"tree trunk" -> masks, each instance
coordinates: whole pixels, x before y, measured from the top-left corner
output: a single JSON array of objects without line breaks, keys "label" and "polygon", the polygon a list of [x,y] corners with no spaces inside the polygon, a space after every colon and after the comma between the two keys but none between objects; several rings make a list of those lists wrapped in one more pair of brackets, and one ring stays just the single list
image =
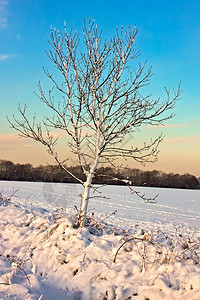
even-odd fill
[{"label": "tree trunk", "polygon": [[88,173],[86,182],[84,184],[84,192],[82,197],[82,201],[80,210],[79,219],[79,225],[80,227],[84,227],[85,225],[86,215],[87,211],[88,203],[90,196],[90,190],[92,186],[93,176],[94,178],[95,172],[96,171],[99,161],[100,157],[99,150],[97,150],[97,153],[95,161],[93,167],[91,168],[89,173]]},{"label": "tree trunk", "polygon": [[79,221],[79,225],[80,227],[84,227],[85,225],[86,216],[88,205],[89,200],[90,196],[90,192],[92,180],[94,176],[94,172],[92,173],[90,172],[85,183],[84,184],[84,192],[82,197],[82,201],[80,210]]},{"label": "tree trunk", "polygon": [[[96,150],[95,159],[93,165],[90,169],[90,171],[87,175],[87,179],[85,183],[84,184],[84,192],[82,197],[82,201],[80,210],[79,219],[79,225],[80,227],[84,227],[85,225],[86,216],[89,198],[90,198],[90,192],[91,186],[95,172],[99,163],[100,157],[100,125],[98,121],[98,126],[96,134]],[[100,110],[99,108],[98,117],[99,119]]]}]

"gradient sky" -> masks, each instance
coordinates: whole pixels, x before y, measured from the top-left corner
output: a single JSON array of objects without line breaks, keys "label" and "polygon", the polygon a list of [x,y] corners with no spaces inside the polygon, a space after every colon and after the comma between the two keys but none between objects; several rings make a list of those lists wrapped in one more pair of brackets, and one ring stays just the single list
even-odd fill
[{"label": "gradient sky", "polygon": [[[99,1],[86,0],[82,1],[54,0],[0,0],[0,146],[0,159],[8,159],[14,162],[25,163],[29,162],[36,165],[51,162],[45,150],[39,145],[31,141],[17,138],[15,132],[10,129],[5,117],[17,112],[18,103],[27,104],[31,112],[38,111],[45,109],[32,92],[37,88],[38,79],[45,82],[45,76],[41,66],[45,66],[54,71],[54,67],[49,61],[45,53],[49,48],[48,40],[51,25],[55,26],[62,32],[65,20],[68,26],[73,28],[82,33],[83,19],[93,18],[99,27],[103,29],[103,38],[109,38],[115,31],[116,26],[137,26],[139,31],[136,40],[137,49],[141,51],[140,62],[147,60],[148,66],[152,66],[154,75],[149,89],[156,96],[165,97],[164,86],[177,88],[180,80],[184,91],[181,101],[177,105],[174,111],[176,115],[173,119],[167,122],[165,127],[149,127],[141,128],[137,136],[139,141],[154,137],[163,132],[165,139],[160,148],[159,160],[154,166],[149,166],[145,169],[156,169],[168,172],[190,173],[200,177],[200,1],[171,0],[165,1],[152,0],[110,1],[103,0]],[[139,164],[135,163],[131,166],[141,168]]]}]

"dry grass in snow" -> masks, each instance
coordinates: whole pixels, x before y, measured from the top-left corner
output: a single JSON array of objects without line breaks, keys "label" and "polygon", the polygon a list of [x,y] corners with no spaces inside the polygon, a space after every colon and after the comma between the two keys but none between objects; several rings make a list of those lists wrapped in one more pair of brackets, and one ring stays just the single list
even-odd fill
[{"label": "dry grass in snow", "polygon": [[200,300],[200,238],[197,232],[193,232],[189,235],[174,229],[174,233],[167,233],[164,227],[156,231],[137,226],[131,231],[120,230],[105,223],[101,223],[92,217],[88,218],[88,227],[75,229],[76,216],[67,216],[59,210],[53,213],[41,209],[33,210],[29,207],[21,204],[16,198],[11,199],[1,196],[0,201],[0,299],[40,299],[45,300],[61,299],[110,300],[114,299],[153,300],[165,299]]}]

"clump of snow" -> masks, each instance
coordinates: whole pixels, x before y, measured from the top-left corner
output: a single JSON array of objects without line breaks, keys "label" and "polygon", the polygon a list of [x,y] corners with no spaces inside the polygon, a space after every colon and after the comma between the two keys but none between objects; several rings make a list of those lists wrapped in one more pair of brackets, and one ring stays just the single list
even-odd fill
[{"label": "clump of snow", "polygon": [[75,228],[76,218],[72,215],[66,215],[58,210],[53,212],[40,208],[35,209],[30,205],[22,203],[19,199],[6,197],[1,195],[0,200],[0,299],[53,299],[111,300],[136,299],[145,300],[174,299],[189,300],[200,299],[200,237],[198,231],[188,231],[174,228],[167,232],[165,226],[150,228],[138,225],[131,230],[123,230],[99,221],[92,216],[88,218],[88,228]]}]

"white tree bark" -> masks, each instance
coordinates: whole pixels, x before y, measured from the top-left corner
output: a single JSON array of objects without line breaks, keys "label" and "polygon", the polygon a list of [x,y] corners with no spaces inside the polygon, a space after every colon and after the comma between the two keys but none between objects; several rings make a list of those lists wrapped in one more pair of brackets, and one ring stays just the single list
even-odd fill
[{"label": "white tree bark", "polygon": [[[79,218],[80,220],[79,222],[81,227],[83,227],[85,226],[86,216],[88,205],[88,204],[90,197],[90,191],[92,186],[92,182],[95,174],[95,172],[99,163],[101,150],[100,147],[100,123],[98,120],[97,124],[98,124],[96,135],[96,154],[94,163],[89,172],[87,175],[87,179],[85,183],[84,184],[84,192],[82,197],[82,201],[81,205]],[[100,113],[100,110],[99,111]],[[99,116],[100,118],[100,115]]]}]

